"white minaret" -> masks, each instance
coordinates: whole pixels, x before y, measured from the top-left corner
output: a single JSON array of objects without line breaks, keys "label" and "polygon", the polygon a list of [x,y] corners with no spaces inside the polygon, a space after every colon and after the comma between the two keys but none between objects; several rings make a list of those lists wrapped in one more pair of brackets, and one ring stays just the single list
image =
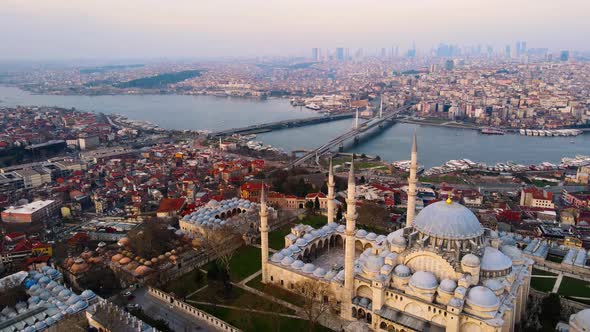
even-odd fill
[{"label": "white minaret", "polygon": [[329,172],[328,176],[328,180],[327,187],[328,185],[327,206],[327,220],[328,224],[332,224],[333,223],[335,218],[334,213],[335,208],[334,205],[335,193],[334,195],[335,188],[335,184],[334,180],[333,171],[332,158],[330,158]]},{"label": "white minaret", "polygon": [[380,101],[380,105],[379,118],[382,118],[383,114],[383,95],[381,95]]},{"label": "white minaret", "polygon": [[418,167],[417,160],[417,143],[416,134],[414,133],[411,153],[411,157],[410,174],[408,180],[408,189],[407,196],[408,194],[407,209],[407,213],[406,225],[407,227],[411,226],[414,220],[415,216],[416,191],[417,179],[417,171]]},{"label": "white minaret", "polygon": [[354,125],[354,129],[358,129],[359,120],[359,116],[358,107],[356,110],[355,122]]},{"label": "white minaret", "polygon": [[356,190],[354,170],[354,158],[351,163],[348,182],[348,190],[346,202],[347,204],[346,223],[345,234],[345,270],[344,289],[342,301],[342,307],[341,314],[344,319],[352,320],[352,299],[354,292],[354,271],[355,249],[355,241],[356,219],[357,219],[355,194]]},{"label": "white minaret", "polygon": [[261,251],[262,273],[262,283],[268,283],[268,266],[267,268],[268,260],[268,225],[267,223],[268,215],[265,192],[265,185],[263,182],[262,185],[260,200],[260,221],[261,243]]}]

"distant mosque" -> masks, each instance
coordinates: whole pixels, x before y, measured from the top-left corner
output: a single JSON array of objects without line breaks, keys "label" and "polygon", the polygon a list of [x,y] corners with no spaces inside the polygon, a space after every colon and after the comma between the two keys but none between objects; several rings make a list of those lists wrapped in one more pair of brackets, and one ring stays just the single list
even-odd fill
[{"label": "distant mosque", "polygon": [[477,218],[469,209],[449,199],[431,204],[415,215],[417,156],[416,138],[414,134],[411,156],[406,227],[384,236],[356,228],[357,213],[356,208],[354,164],[350,169],[346,205],[346,225],[338,225],[334,219],[334,177],[331,162],[328,177],[328,194],[327,225],[317,229],[304,225],[296,225],[285,238],[285,248],[269,257],[268,240],[268,210],[264,190],[261,194],[260,221],[262,260],[262,282],[272,284],[292,291],[297,283],[307,280],[325,284],[334,296],[342,318],[351,321],[365,322],[374,331],[423,331],[512,332],[516,323],[524,319],[533,261],[523,256],[521,250],[511,244],[504,244],[495,231],[483,228]]}]

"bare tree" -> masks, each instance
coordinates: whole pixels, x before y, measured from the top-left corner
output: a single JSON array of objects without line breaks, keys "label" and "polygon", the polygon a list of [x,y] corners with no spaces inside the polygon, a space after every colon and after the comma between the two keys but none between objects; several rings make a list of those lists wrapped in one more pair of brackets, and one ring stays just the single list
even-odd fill
[{"label": "bare tree", "polygon": [[307,279],[296,283],[295,288],[295,292],[303,298],[303,304],[302,306],[303,312],[309,322],[309,332],[313,331],[319,319],[325,314],[333,310],[336,302],[333,292],[330,290],[329,285],[320,281],[310,280]]}]

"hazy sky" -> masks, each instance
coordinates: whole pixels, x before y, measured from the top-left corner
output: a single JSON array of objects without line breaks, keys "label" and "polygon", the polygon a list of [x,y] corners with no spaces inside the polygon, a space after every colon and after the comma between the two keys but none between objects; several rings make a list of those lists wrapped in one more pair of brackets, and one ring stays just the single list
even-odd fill
[{"label": "hazy sky", "polygon": [[428,49],[442,42],[464,45],[491,44],[498,48],[510,43],[514,49],[515,40],[527,40],[527,47],[546,47],[557,50],[562,49],[590,50],[590,0],[295,0],[31,0],[0,0],[0,59],[126,58],[133,57],[179,57],[277,55],[309,55],[311,47],[333,48],[338,47],[363,48],[367,50],[398,45],[403,50],[409,48],[414,40],[419,49]]}]

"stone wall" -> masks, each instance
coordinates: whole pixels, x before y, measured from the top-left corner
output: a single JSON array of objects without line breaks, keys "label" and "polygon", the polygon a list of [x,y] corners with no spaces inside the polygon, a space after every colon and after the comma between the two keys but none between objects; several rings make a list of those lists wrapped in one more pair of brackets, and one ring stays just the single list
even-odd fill
[{"label": "stone wall", "polygon": [[220,319],[194,307],[173,297],[169,294],[153,287],[149,287],[148,290],[149,295],[153,296],[173,306],[178,310],[190,315],[198,319],[203,321],[221,331],[234,332],[242,332],[241,330],[231,325]]}]

